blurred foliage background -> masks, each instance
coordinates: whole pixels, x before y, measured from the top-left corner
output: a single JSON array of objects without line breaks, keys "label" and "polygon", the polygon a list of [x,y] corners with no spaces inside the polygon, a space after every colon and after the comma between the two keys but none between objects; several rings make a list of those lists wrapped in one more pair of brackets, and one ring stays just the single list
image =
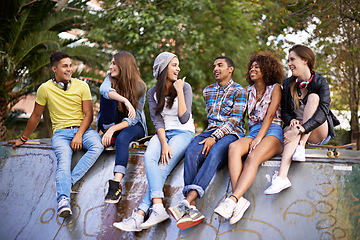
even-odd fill
[{"label": "blurred foliage background", "polygon": [[[65,51],[71,56],[76,66],[73,76],[86,80],[91,88],[95,105],[99,98],[99,87],[107,72],[109,63],[114,53],[121,51],[131,52],[136,58],[142,77],[149,88],[156,84],[152,74],[152,66],[155,58],[161,51],[171,51],[179,56],[181,72],[180,77],[187,76],[186,80],[192,85],[194,96],[192,110],[196,125],[201,128],[205,128],[207,123],[205,107],[202,95],[203,88],[214,82],[212,71],[213,60],[218,56],[224,55],[233,59],[236,66],[233,79],[244,86],[248,85],[244,77],[248,60],[251,54],[261,51],[268,51],[283,61],[287,70],[287,49],[296,42],[310,46],[317,55],[316,71],[324,75],[331,85],[332,95],[332,109],[350,111],[350,132],[339,131],[340,143],[352,141],[359,145],[359,99],[360,83],[359,64],[360,36],[360,3],[356,0],[238,0],[177,0],[127,0],[123,1],[107,0],[15,0],[1,1],[0,32],[0,136],[2,140],[13,138],[22,133],[15,130],[15,126],[23,126],[15,123],[19,114],[10,110],[26,94],[35,93],[39,85],[50,78],[49,56],[52,51]],[[36,133],[34,137],[51,137],[50,119],[45,111],[41,134]],[[146,104],[146,111],[150,133],[154,132]],[[303,34],[308,37],[302,39]]]}]

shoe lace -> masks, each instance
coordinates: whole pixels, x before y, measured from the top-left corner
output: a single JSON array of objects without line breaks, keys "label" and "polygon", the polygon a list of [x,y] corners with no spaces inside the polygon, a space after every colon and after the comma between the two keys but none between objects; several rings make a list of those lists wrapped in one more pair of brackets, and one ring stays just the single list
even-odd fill
[{"label": "shoe lace", "polygon": [[62,198],[64,199],[61,199],[59,203],[59,207],[66,206],[68,204],[68,200],[66,198]]}]

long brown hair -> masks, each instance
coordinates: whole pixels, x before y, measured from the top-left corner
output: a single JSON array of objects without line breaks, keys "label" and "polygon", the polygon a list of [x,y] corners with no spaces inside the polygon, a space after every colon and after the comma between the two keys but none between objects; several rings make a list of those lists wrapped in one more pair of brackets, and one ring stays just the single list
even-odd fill
[{"label": "long brown hair", "polygon": [[[156,92],[157,104],[155,108],[157,114],[159,114],[162,112],[165,105],[165,101],[166,83],[168,66],[166,66],[162,72],[159,75],[157,79],[156,88]],[[166,103],[166,107],[171,108],[173,105],[174,101],[177,96],[177,94],[176,90],[172,84],[169,89],[168,94],[169,94]]]},{"label": "long brown hair", "polygon": [[[307,61],[307,65],[312,73],[313,70],[315,65],[315,56],[313,52],[310,48],[303,45],[298,44],[290,48],[289,53],[293,51],[295,52],[297,56],[299,56],[302,60]],[[290,79],[289,84],[291,95],[294,101],[295,106],[295,110],[299,108],[299,97],[297,92],[296,81],[297,76],[291,76]]]},{"label": "long brown hair", "polygon": [[[119,69],[119,75],[115,77],[111,77],[111,75],[109,75],[113,88],[122,96],[129,100],[133,107],[136,109],[142,107],[138,103],[139,99],[146,91],[146,85],[142,79],[141,79],[139,70],[134,57],[131,53],[127,52],[119,52],[113,56],[115,63]],[[119,112],[128,111],[123,103],[119,102],[118,108]]]}]

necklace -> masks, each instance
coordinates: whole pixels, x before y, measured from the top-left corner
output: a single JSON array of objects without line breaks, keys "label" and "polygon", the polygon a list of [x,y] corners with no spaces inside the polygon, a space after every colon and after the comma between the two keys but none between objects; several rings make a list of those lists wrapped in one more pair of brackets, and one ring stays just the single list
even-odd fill
[{"label": "necklace", "polygon": [[[265,88],[258,90],[256,88],[256,94],[259,94],[264,90],[266,89]],[[263,93],[262,92],[262,94],[263,94]]]}]

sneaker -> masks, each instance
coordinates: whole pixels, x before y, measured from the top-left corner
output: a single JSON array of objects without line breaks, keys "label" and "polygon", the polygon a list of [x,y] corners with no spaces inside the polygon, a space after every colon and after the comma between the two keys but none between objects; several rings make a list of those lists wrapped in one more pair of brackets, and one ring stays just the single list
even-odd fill
[{"label": "sneaker", "polygon": [[192,207],[187,208],[186,214],[180,219],[179,219],[177,223],[177,227],[181,229],[186,229],[194,226],[197,225],[202,222],[205,218],[205,217],[200,211],[199,212],[195,206],[190,206]]},{"label": "sneaker", "polygon": [[250,204],[250,202],[244,198],[242,197],[241,197],[236,204],[236,206],[233,213],[232,217],[230,219],[229,224],[234,224],[240,220],[244,214],[247,209],[249,208]]},{"label": "sneaker", "polygon": [[186,211],[190,206],[190,204],[185,200],[184,200],[179,204],[175,206],[167,208],[171,214],[175,219],[177,221],[183,217],[185,215]]},{"label": "sneaker", "polygon": [[161,204],[155,204],[154,206],[153,204],[152,210],[149,217],[145,222],[141,224],[141,228],[143,229],[147,229],[155,225],[168,219],[169,217],[163,205]]},{"label": "sneaker", "polygon": [[65,197],[63,197],[58,204],[58,216],[64,218],[65,218],[72,215],[72,213],[70,205],[69,199]]},{"label": "sneaker", "polygon": [[269,194],[274,194],[278,193],[283,190],[291,186],[291,183],[287,177],[284,179],[281,178],[275,174],[274,174],[272,179],[272,183],[270,187],[267,188],[264,192],[264,194],[271,195]]},{"label": "sneaker", "polygon": [[236,203],[232,200],[230,198],[226,198],[223,202],[221,202],[219,206],[214,210],[214,212],[225,218],[230,218],[233,214],[234,210],[236,206]]},{"label": "sneaker", "polygon": [[120,222],[117,222],[113,223],[113,226],[121,230],[131,232],[137,232],[142,231],[142,228],[140,227],[144,220],[144,216],[141,216],[143,215],[137,213],[135,209],[131,217],[127,218]]},{"label": "sneaker", "polygon": [[296,149],[292,157],[292,160],[295,161],[299,161],[304,162],[306,161],[305,154],[305,146],[299,145],[296,148]]},{"label": "sneaker", "polygon": [[121,197],[122,186],[121,186],[120,182],[116,181],[110,179],[109,182],[109,187],[107,195],[106,194],[104,203],[118,203]]}]

